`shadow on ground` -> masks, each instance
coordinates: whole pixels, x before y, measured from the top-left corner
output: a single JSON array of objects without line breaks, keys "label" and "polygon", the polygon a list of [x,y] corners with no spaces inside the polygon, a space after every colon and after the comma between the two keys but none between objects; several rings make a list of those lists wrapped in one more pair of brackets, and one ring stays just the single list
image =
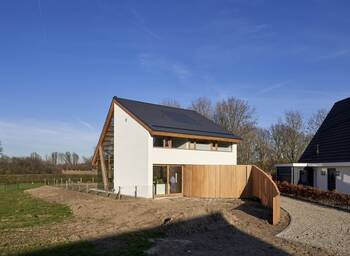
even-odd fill
[{"label": "shadow on ground", "polygon": [[[93,240],[83,241],[42,249],[24,252],[19,255],[41,256],[48,255],[52,256],[57,255],[143,255],[147,253],[155,255],[256,255],[289,255],[288,253],[258,238],[248,234],[240,230],[228,223],[224,217],[219,213],[216,213],[192,219],[173,223],[171,221],[167,224],[150,229],[109,236]],[[241,210],[247,210],[246,208]]]},{"label": "shadow on ground", "polygon": [[242,200],[245,202],[234,209],[239,210],[247,214],[266,221],[272,224],[272,214],[271,210],[266,210],[266,208],[261,205],[257,204],[258,200]]}]

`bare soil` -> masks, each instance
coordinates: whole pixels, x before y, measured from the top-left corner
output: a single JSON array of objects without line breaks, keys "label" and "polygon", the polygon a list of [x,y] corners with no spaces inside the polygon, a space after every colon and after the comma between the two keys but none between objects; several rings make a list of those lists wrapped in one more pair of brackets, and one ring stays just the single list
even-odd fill
[{"label": "bare soil", "polygon": [[61,223],[25,228],[12,229],[1,234],[0,246],[15,250],[40,246],[49,247],[68,242],[89,241],[102,250],[112,248],[116,253],[120,249],[128,248],[129,244],[122,239],[118,239],[119,235],[148,230],[161,230],[165,237],[153,239],[154,246],[145,253],[157,255],[253,255],[328,255],[332,253],[318,248],[296,242],[292,242],[275,236],[289,224],[289,215],[283,210],[281,224],[274,226],[268,223],[269,211],[261,206],[257,202],[237,200],[217,200],[179,198],[152,200],[119,200],[52,187],[45,186],[27,191],[33,196],[47,201],[62,203],[71,207],[74,217]]}]

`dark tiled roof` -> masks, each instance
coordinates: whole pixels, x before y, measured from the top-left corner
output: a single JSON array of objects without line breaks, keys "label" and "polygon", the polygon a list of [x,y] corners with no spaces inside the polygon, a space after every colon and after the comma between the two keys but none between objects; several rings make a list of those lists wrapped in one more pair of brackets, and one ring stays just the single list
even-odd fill
[{"label": "dark tiled roof", "polygon": [[226,131],[215,123],[196,112],[192,110],[178,108],[142,102],[122,98],[114,97],[115,100],[154,131],[167,132],[186,134],[217,137],[235,139],[240,139],[240,137]]},{"label": "dark tiled roof", "polygon": [[301,157],[299,162],[310,163],[344,162],[350,162],[350,98],[348,98],[335,103],[331,110]]}]

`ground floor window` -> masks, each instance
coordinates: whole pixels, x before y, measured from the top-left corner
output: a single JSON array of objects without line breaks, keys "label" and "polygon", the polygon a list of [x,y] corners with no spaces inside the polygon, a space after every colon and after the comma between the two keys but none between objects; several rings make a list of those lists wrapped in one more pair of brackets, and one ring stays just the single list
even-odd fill
[{"label": "ground floor window", "polygon": [[155,196],[162,196],[174,194],[181,194],[182,192],[182,183],[183,167],[180,165],[154,165],[153,168],[153,178],[154,190]]}]

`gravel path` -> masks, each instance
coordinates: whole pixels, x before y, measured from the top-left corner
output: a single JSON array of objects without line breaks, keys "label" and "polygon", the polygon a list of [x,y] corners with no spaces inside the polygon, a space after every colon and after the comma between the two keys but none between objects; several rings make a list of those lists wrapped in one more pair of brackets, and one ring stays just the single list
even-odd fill
[{"label": "gravel path", "polygon": [[282,197],[282,207],[287,211],[288,211],[291,217],[291,224],[277,236],[284,238],[308,244],[310,245],[327,249],[339,255],[349,255],[350,251],[350,213],[345,212],[330,208],[323,207],[286,197]]}]

